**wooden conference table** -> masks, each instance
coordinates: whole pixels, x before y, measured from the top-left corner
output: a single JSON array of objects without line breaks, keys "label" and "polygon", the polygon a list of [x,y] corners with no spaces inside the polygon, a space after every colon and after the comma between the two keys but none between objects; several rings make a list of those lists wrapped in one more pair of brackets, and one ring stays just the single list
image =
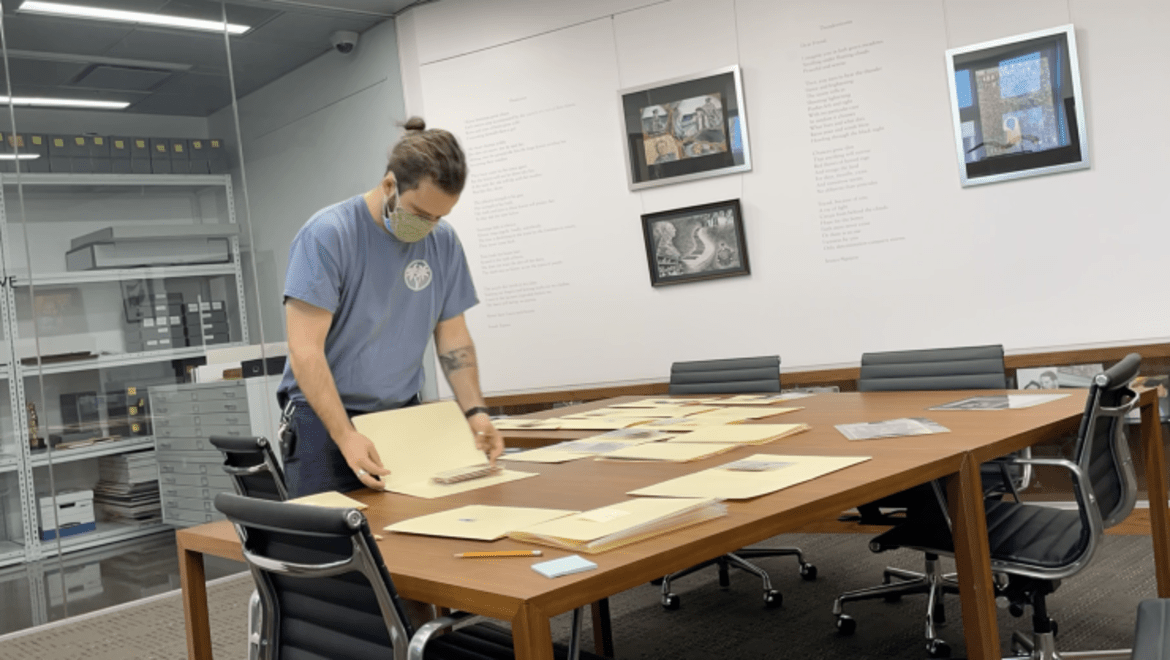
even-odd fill
[{"label": "wooden conference table", "polygon": [[[744,448],[694,463],[622,463],[580,460],[559,464],[512,463],[513,470],[539,472],[541,476],[435,500],[366,491],[350,494],[371,505],[366,514],[374,531],[399,520],[473,503],[586,510],[625,500],[627,491],[757,453],[873,457],[857,465],[753,500],[728,502],[728,516],[590,557],[599,569],[547,580],[528,567],[533,561],[523,559],[463,560],[452,557],[455,552],[533,548],[509,539],[488,543],[384,533],[379,546],[399,593],[405,597],[512,622],[518,659],[552,659],[550,618],[716,556],[744,547],[928,480],[946,478],[953,526],[967,655],[974,660],[1001,657],[978,464],[1049,438],[1077,432],[1084,405],[1084,391],[1033,408],[996,411],[924,411],[928,408],[982,392],[823,393],[786,404],[805,409],[763,421],[811,424],[812,430],[765,445]],[[242,559],[239,542],[229,522],[217,522],[177,531],[189,658],[199,660],[212,658],[202,555]],[[1170,597],[1170,514],[1167,509],[1167,480],[1155,391],[1141,392],[1141,437],[1147,471],[1158,596]],[[850,443],[832,425],[925,415],[950,429],[951,433]],[[547,418],[645,397],[620,397],[533,415]],[[565,432],[525,431],[523,438],[563,439]],[[544,560],[572,554],[545,547]]]}]

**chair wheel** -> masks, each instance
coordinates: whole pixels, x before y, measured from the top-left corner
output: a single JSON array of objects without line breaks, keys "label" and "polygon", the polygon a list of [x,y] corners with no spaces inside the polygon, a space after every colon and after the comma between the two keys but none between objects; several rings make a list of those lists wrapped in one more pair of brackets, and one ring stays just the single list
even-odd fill
[{"label": "chair wheel", "polygon": [[850,635],[854,633],[856,629],[856,621],[849,615],[842,614],[837,616],[836,626],[839,633],[843,635]]},{"label": "chair wheel", "polygon": [[808,581],[814,581],[817,577],[817,569],[815,565],[805,563],[800,566],[800,575],[803,580]]},{"label": "chair wheel", "polygon": [[782,593],[776,590],[769,590],[764,592],[763,598],[765,607],[771,609],[780,607],[782,603]]},{"label": "chair wheel", "polygon": [[1008,611],[1010,615],[1017,618],[1023,616],[1024,612],[1024,606],[1017,603],[1013,603],[1009,605]]},{"label": "chair wheel", "polygon": [[661,596],[661,603],[664,609],[669,610],[678,610],[681,605],[681,598],[677,595],[672,593]]},{"label": "chair wheel", "polygon": [[948,644],[944,641],[940,639],[932,639],[927,644],[927,649],[928,653],[931,658],[949,658],[951,654],[951,650]]}]

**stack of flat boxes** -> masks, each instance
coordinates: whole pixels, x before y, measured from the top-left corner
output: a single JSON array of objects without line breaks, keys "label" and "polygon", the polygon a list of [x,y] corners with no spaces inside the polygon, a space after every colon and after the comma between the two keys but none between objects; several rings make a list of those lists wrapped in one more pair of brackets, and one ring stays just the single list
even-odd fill
[{"label": "stack of flat boxes", "polygon": [[92,134],[69,135],[21,134],[0,133],[0,153],[18,153],[38,156],[38,158],[18,161],[0,160],[0,172],[15,172],[18,166],[22,172],[149,174],[223,174],[228,172],[229,162],[224,141],[220,139],[146,138],[96,135]]},{"label": "stack of flat boxes", "polygon": [[226,308],[224,301],[202,301],[184,304],[183,327],[188,345],[195,346],[225,343],[230,342],[230,333]]},{"label": "stack of flat boxes", "polygon": [[241,380],[209,383],[156,386],[150,390],[151,409],[159,467],[163,522],[183,526],[220,520],[224,517],[214,508],[214,498],[220,492],[234,492],[231,480],[223,470],[223,457],[210,443],[208,438],[213,435],[246,437],[252,434],[245,383]]},{"label": "stack of flat boxes", "polygon": [[167,292],[163,280],[153,280],[151,288],[151,297],[144,303],[136,305],[127,304],[127,324],[125,328],[125,348],[128,353],[164,350],[188,346],[183,320],[183,310],[182,297],[180,293]]}]

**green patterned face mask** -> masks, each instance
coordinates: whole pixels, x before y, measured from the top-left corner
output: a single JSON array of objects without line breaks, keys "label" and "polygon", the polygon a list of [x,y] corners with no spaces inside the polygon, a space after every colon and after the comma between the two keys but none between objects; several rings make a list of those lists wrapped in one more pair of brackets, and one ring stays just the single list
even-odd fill
[{"label": "green patterned face mask", "polygon": [[386,229],[402,242],[411,243],[423,240],[438,224],[420,216],[409,212],[397,205],[397,195],[394,194],[395,208],[391,211],[389,195],[384,198],[383,211],[383,221]]}]

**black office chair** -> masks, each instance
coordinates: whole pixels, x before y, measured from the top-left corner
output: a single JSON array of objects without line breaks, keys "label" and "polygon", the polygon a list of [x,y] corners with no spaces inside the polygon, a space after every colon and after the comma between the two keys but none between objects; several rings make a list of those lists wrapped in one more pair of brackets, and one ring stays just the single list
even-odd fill
[{"label": "black office chair", "polygon": [[288,494],[284,475],[271,443],[265,437],[248,437],[210,436],[208,441],[224,455],[224,470],[232,479],[236,492],[241,495],[279,501],[288,500]]},{"label": "black office chair", "polygon": [[[922,390],[1005,389],[1006,379],[1002,345],[872,353],[863,354],[858,389],[863,392]],[[934,658],[949,655],[949,649],[936,633],[936,625],[945,622],[944,593],[958,594],[958,585],[953,575],[939,573],[937,553],[926,552],[924,572],[886,567],[882,585],[843,593],[835,601],[833,607],[838,629],[842,634],[850,634],[856,630],[856,620],[843,612],[843,603],[878,598],[894,601],[908,594],[927,594],[926,636],[928,649]],[[862,524],[897,525],[910,518],[919,518],[932,524],[945,526],[945,522],[936,513],[935,497],[941,486],[931,482],[858,507]],[[981,465],[985,494],[989,497],[1009,492],[1015,494],[1027,485],[1032,471],[1001,461]],[[895,548],[882,535],[870,543],[871,550],[878,552]]]},{"label": "black office chair", "polygon": [[[759,357],[672,363],[669,390],[670,395],[702,394],[780,393],[779,356],[763,356]],[[671,592],[671,581],[712,565],[718,566],[720,586],[725,587],[730,583],[729,568],[733,566],[758,576],[762,579],[765,607],[778,607],[782,601],[782,594],[773,588],[767,571],[746,560],[752,558],[782,556],[796,556],[801,577],[806,580],[815,580],[817,567],[805,561],[802,552],[797,548],[746,548],[730,553],[663,577],[661,585],[661,605],[668,610],[678,609],[681,604],[680,596]]]},{"label": "black office chair", "polygon": [[[1031,637],[1015,632],[1012,641],[1013,652],[1022,653],[1011,660],[1056,660],[1062,656],[1055,650],[1056,622],[1047,615],[1046,597],[1066,578],[1073,576],[1087,567],[1106,529],[1121,522],[1132,512],[1136,499],[1137,484],[1125,434],[1125,415],[1136,406],[1137,396],[1129,386],[1140,366],[1141,357],[1134,352],[1105,372],[1097,375],[1090,387],[1072,458],[1007,458],[1017,465],[1061,467],[1070,473],[1077,509],[1058,509],[1011,499],[986,501],[986,515],[992,571],[1007,577],[996,585],[997,595],[1008,598],[1010,614],[1021,616],[1026,605],[1033,608]],[[884,540],[900,547],[912,547],[939,554],[953,555],[953,543],[947,523],[942,528],[916,517],[882,535]],[[1078,658],[1129,658],[1129,649],[1097,652],[1076,652]],[[946,504],[940,492],[935,507],[945,519]]]},{"label": "black office chair", "polygon": [[[232,478],[233,488],[239,495],[275,501],[287,501],[288,495],[284,475],[271,444],[265,437],[210,436],[208,441],[222,453],[224,460],[223,470]],[[247,634],[250,658],[259,654],[260,626],[263,619],[262,604],[258,591],[253,591],[249,601]]]},{"label": "black office chair", "polygon": [[[333,660],[369,660],[377,658],[444,660],[495,660],[515,657],[509,630],[489,623],[471,623],[437,636],[433,634],[471,617],[462,611],[423,626],[417,634],[401,606],[392,581],[364,516],[357,509],[320,507],[268,501],[221,492],[214,504],[236,526],[245,559],[265,604],[260,646],[262,658],[329,658]],[[580,609],[574,612],[570,648],[555,647],[556,658],[600,660],[598,656],[580,650],[578,641],[581,617]]]}]

